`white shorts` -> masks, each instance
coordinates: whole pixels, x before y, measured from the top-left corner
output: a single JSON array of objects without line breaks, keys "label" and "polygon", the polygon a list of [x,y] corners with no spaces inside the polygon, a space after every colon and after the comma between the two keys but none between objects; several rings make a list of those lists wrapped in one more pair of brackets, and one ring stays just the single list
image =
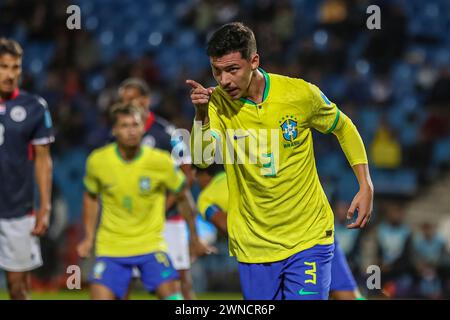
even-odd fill
[{"label": "white shorts", "polygon": [[165,228],[164,233],[164,237],[168,245],[168,253],[173,265],[176,270],[186,270],[190,269],[190,262],[189,245],[187,228],[187,224],[184,219],[182,220],[166,220]]},{"label": "white shorts", "polygon": [[13,272],[23,272],[35,269],[42,265],[42,259],[40,247],[39,238],[31,235],[31,232],[35,225],[35,216],[28,215],[20,218],[4,219],[0,219],[0,269]]}]

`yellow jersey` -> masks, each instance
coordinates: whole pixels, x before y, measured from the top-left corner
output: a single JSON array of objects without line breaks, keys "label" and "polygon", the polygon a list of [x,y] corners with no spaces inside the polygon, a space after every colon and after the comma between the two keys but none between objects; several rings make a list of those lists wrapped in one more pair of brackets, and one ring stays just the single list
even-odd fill
[{"label": "yellow jersey", "polygon": [[96,256],[125,257],[146,254],[156,251],[166,251],[166,245],[162,235],[165,221],[165,202],[167,190],[177,192],[182,189],[185,179],[183,173],[177,169],[169,153],[164,151],[145,146],[141,146],[139,155],[131,161],[126,161],[121,157],[117,145],[113,143],[93,151],[87,160],[84,184],[87,191],[100,196],[102,212],[96,236]]},{"label": "yellow jersey", "polygon": [[218,211],[223,211],[221,212],[227,213],[229,200],[228,195],[228,189],[226,175],[225,171],[220,173],[216,174],[210,182],[200,193],[197,200],[197,206],[198,212],[202,215],[205,220],[209,221],[212,215]]},{"label": "yellow jersey", "polygon": [[219,86],[213,91],[209,104],[210,132],[220,146],[229,189],[228,224],[230,253],[240,262],[249,263],[263,263],[283,260],[294,254],[317,245],[333,244],[334,236],[333,213],[319,180],[315,163],[311,127],[323,133],[330,133],[343,124],[338,120],[345,116],[317,87],[303,80],[274,74],[269,74],[260,69],[265,79],[265,87],[262,103],[255,103],[247,99],[233,100]]}]

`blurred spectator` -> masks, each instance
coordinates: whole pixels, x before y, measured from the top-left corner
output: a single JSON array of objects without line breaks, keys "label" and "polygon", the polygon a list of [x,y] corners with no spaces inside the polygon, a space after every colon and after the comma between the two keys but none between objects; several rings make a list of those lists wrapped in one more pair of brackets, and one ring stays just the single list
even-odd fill
[{"label": "blurred spectator", "polygon": [[399,202],[388,202],[385,208],[385,218],[376,229],[376,238],[378,263],[381,269],[381,278],[384,293],[391,297],[406,297],[413,287],[412,266],[412,233],[409,226],[405,222],[405,210]]},{"label": "blurred spectator", "polygon": [[384,74],[388,72],[391,65],[395,59],[400,58],[403,53],[406,46],[407,38],[406,34],[408,22],[404,7],[395,2],[385,1],[379,0],[381,1],[373,1],[370,5],[378,5],[382,14],[381,21],[381,30],[372,30],[368,32],[369,37],[367,46],[365,52],[365,56],[373,63],[376,74]]},{"label": "blurred spectator", "polygon": [[442,69],[436,81],[432,87],[428,99],[428,103],[432,105],[436,105],[440,107],[448,109],[448,105],[450,100],[450,67],[445,67],[447,68]]},{"label": "blurred spectator", "polygon": [[416,270],[418,277],[418,285],[417,289],[419,297],[422,298],[437,299],[442,297],[442,284],[438,273],[442,265],[445,249],[445,244],[443,239],[436,233],[434,225],[428,222],[426,222],[421,225],[421,232],[414,237],[414,258]]},{"label": "blurred spectator", "polygon": [[400,143],[394,134],[392,128],[390,128],[386,121],[382,121],[380,125],[375,133],[375,137],[370,146],[370,156],[372,160],[373,165],[378,168],[383,169],[395,169],[400,167],[402,162],[402,151]]},{"label": "blurred spectator", "polygon": [[438,233],[441,238],[444,239],[445,246],[445,250],[444,255],[442,261],[442,266],[440,272],[441,278],[443,283],[444,299],[450,299],[450,213],[443,218],[439,222]]}]

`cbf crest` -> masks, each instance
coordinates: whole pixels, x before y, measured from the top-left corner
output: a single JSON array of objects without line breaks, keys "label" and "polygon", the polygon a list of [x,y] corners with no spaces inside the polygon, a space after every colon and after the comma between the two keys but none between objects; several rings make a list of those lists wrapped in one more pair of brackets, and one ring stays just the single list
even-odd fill
[{"label": "cbf crest", "polygon": [[288,115],[282,117],[280,121],[279,120],[280,125],[283,135],[283,137],[286,141],[291,142],[297,138],[298,136],[298,122],[296,117]]},{"label": "cbf crest", "polygon": [[139,180],[139,187],[141,192],[146,192],[150,191],[151,184],[150,179],[149,177],[140,177]]}]

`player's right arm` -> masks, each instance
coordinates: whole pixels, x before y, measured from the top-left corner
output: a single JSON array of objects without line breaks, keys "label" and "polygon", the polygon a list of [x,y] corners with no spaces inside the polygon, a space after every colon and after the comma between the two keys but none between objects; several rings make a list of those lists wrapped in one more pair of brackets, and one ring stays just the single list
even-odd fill
[{"label": "player's right arm", "polygon": [[170,155],[166,155],[167,163],[166,172],[166,179],[165,183],[167,188],[174,194],[176,195],[177,206],[179,211],[186,221],[188,225],[190,236],[190,244],[191,254],[194,259],[199,256],[212,253],[216,251],[215,248],[206,245],[202,243],[198,235],[195,222],[196,218],[195,204],[188,186],[186,184],[186,178],[180,169],[177,168]]},{"label": "player's right arm", "polygon": [[98,217],[98,194],[100,190],[100,185],[95,173],[96,167],[95,162],[95,158],[92,154],[87,160],[86,169],[86,173],[84,179],[84,185],[86,190],[83,196],[83,208],[82,210],[84,234],[84,238],[77,247],[77,251],[80,257],[84,258],[89,256],[94,245],[95,237],[95,233]]},{"label": "player's right arm", "polygon": [[193,163],[197,166],[203,168],[208,167],[212,162],[214,155],[214,151],[213,149],[209,157],[205,157],[208,159],[204,159],[204,151],[210,146],[214,144],[213,136],[211,134],[210,120],[209,105],[211,96],[214,90],[214,87],[206,88],[200,84],[193,80],[186,80],[186,83],[191,86],[190,98],[195,107],[195,116],[193,126],[191,132],[191,155]]},{"label": "player's right arm", "polygon": [[226,212],[223,211],[221,207],[209,199],[209,197],[203,192],[207,192],[205,190],[198,196],[197,208],[199,212],[205,220],[210,222],[218,229],[225,234],[227,234],[227,217]]},{"label": "player's right arm", "polygon": [[227,218],[226,213],[219,209],[207,220],[211,222],[211,223],[224,233],[227,234]]}]

